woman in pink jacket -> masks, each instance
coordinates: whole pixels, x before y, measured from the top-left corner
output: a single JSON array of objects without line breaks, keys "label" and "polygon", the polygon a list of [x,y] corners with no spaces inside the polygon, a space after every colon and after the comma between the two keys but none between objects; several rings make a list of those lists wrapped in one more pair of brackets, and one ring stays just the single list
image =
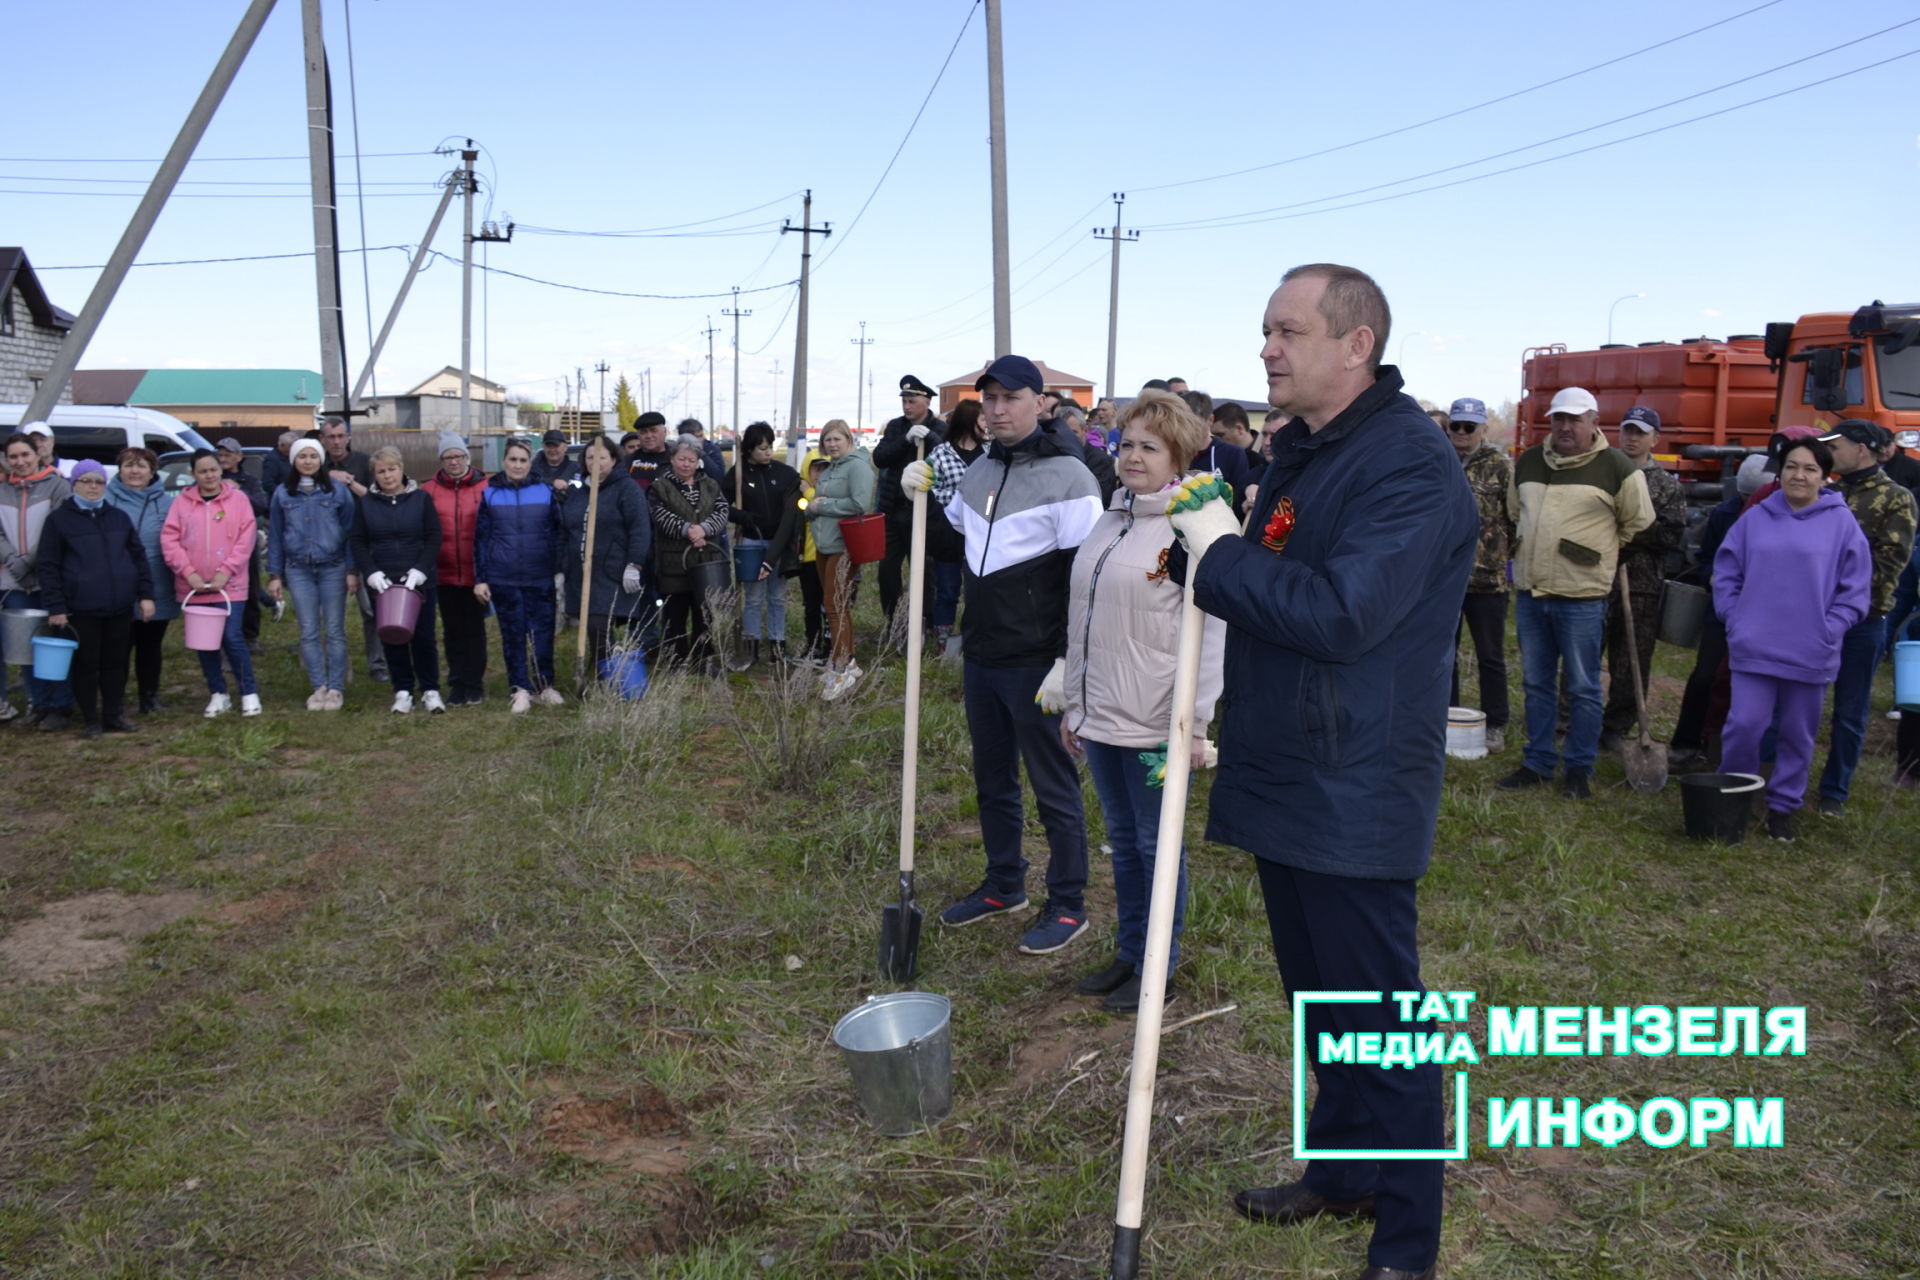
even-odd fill
[{"label": "woman in pink jacket", "polygon": [[210,718],[226,713],[232,706],[221,663],[222,650],[232,665],[240,690],[241,715],[254,717],[262,711],[250,655],[242,633],[243,604],[247,597],[249,579],[248,568],[256,539],[256,522],[249,498],[223,477],[218,457],[212,450],[197,450],[192,457],[193,484],[179,495],[168,512],[159,537],[164,560],[175,576],[175,593],[181,603],[228,605],[222,649],[198,652],[211,696],[204,714]]}]

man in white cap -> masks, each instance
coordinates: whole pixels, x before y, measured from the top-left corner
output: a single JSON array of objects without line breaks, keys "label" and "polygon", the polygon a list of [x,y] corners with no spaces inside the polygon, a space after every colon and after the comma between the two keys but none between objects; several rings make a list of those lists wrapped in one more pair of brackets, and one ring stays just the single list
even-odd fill
[{"label": "man in white cap", "polygon": [[[1514,562],[1517,633],[1521,650],[1528,741],[1522,766],[1496,784],[1505,791],[1547,785],[1563,770],[1563,794],[1576,800],[1589,797],[1602,724],[1599,670],[1608,600],[1612,593],[1621,545],[1654,522],[1645,478],[1634,461],[1609,445],[1598,427],[1598,402],[1586,388],[1560,389],[1549,405],[1549,436],[1519,456],[1506,503],[1516,529]],[[1555,744],[1562,666],[1571,710],[1563,749]]]},{"label": "man in white cap", "polygon": [[55,437],[49,425],[43,421],[34,421],[20,428],[22,432],[32,438],[40,465],[53,467],[59,476],[69,478],[76,460],[56,458],[55,453]]}]

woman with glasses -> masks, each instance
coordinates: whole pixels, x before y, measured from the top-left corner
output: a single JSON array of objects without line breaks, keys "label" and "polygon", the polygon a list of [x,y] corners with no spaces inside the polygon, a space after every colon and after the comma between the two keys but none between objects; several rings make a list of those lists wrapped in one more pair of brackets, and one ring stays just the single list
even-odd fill
[{"label": "woman with glasses", "polygon": [[478,705],[484,701],[484,682],[487,659],[486,606],[475,594],[475,539],[482,496],[487,485],[486,476],[471,466],[467,444],[451,432],[439,437],[439,470],[423,485],[438,515],[441,533],[435,597],[443,623],[447,663],[446,706]]},{"label": "woman with glasses", "polygon": [[147,555],[154,591],[154,610],[150,618],[136,617],[132,624],[132,659],[140,713],[150,714],[162,711],[158,693],[163,664],[164,641],[171,620],[179,616],[181,607],[171,591],[161,589],[170,579],[160,544],[160,531],[175,498],[157,481],[158,457],[146,448],[133,447],[123,450],[117,459],[118,475],[107,484],[106,501],[128,515]]},{"label": "woman with glasses", "polygon": [[39,549],[40,590],[52,629],[70,629],[79,643],[69,675],[84,724],[83,736],[90,739],[105,733],[136,732],[123,713],[134,617],[150,621],[155,611],[151,573],[145,550],[129,517],[106,500],[108,477],[101,463],[90,459],[76,463],[70,477],[72,496],[48,515]]}]

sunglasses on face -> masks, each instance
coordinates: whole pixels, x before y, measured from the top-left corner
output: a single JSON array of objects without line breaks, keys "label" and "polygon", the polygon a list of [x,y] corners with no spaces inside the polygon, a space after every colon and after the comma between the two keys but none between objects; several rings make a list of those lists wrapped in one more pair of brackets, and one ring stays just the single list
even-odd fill
[{"label": "sunglasses on face", "polygon": [[1449,430],[1454,433],[1463,434],[1469,434],[1478,430],[1482,424],[1462,421],[1458,421],[1449,423]]}]

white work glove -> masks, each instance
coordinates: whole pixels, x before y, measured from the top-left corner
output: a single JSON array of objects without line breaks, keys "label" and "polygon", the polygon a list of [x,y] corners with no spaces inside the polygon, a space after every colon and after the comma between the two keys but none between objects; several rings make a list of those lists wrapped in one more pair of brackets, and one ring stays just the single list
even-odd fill
[{"label": "white work glove", "polygon": [[401,584],[408,590],[419,590],[426,580],[425,574],[415,568],[408,570]]},{"label": "white work glove", "polygon": [[932,488],[934,477],[933,467],[925,460],[917,460],[907,464],[902,473],[901,483],[903,488],[910,493],[926,492]]},{"label": "white work glove", "polygon": [[1220,538],[1238,536],[1240,526],[1232,512],[1227,485],[1209,473],[1188,479],[1180,486],[1167,508],[1169,521],[1185,545],[1190,559],[1189,577],[1210,546]]},{"label": "white work glove", "polygon": [[918,442],[927,438],[930,434],[930,428],[926,423],[910,424],[905,435],[909,442]]},{"label": "white work glove", "polygon": [[1066,708],[1065,680],[1066,666],[1064,658],[1057,658],[1043,680],[1033,700],[1045,715],[1061,714]]},{"label": "white work glove", "polygon": [[377,570],[367,575],[366,585],[369,590],[375,593],[382,593],[392,585],[391,580],[382,572]]},{"label": "white work glove", "polygon": [[629,594],[638,594],[642,586],[641,570],[637,566],[629,564],[624,570],[621,581],[622,590]]}]

